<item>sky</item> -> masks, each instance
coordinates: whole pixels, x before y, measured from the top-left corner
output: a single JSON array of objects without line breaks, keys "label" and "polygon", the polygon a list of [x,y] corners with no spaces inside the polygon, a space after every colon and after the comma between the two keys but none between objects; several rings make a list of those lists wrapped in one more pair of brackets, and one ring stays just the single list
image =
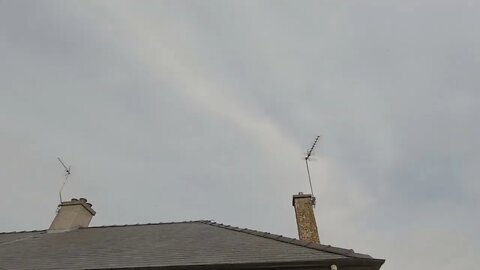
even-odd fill
[{"label": "sky", "polygon": [[55,214],[64,173],[57,156],[73,167],[63,193],[63,199],[86,197],[97,212],[91,225],[131,224],[205,219],[297,238],[291,195],[310,191],[303,156],[317,135],[321,136],[310,167],[317,204],[315,211],[321,242],[385,259],[384,270],[417,269],[475,269],[480,251],[480,185],[478,167],[480,160],[480,27],[480,1],[84,1],[0,1],[0,231],[47,229]]}]

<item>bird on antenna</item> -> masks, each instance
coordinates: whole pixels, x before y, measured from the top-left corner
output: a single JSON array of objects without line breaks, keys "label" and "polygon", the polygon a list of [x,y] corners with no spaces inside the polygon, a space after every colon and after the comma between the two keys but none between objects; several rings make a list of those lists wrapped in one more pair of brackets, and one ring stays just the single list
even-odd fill
[{"label": "bird on antenna", "polygon": [[65,185],[71,173],[71,166],[69,166],[67,167],[62,160],[58,157],[57,158],[59,162],[60,162],[63,167],[65,171],[65,179],[59,191],[60,204],[61,202],[62,204],[62,192]]},{"label": "bird on antenna", "polygon": [[311,189],[312,201],[313,205],[315,205],[315,199],[314,195],[313,190],[309,168],[308,162],[313,154],[314,149],[320,137],[321,136],[316,136],[316,137],[313,143],[307,152],[304,158],[305,160],[305,161],[307,172],[310,188]]}]

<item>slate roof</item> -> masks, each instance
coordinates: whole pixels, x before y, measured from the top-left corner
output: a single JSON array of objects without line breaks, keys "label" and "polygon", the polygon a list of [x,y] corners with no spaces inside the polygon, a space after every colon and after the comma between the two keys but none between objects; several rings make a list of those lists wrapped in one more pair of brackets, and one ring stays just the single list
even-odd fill
[{"label": "slate roof", "polygon": [[49,233],[43,231],[0,233],[0,269],[49,269],[183,269],[187,268],[208,269],[282,267],[294,267],[329,265],[368,265],[376,270],[385,262],[350,250],[315,244],[267,233],[224,225],[209,221],[191,221],[189,222],[165,223],[134,225],[106,226],[83,228],[63,233]]}]

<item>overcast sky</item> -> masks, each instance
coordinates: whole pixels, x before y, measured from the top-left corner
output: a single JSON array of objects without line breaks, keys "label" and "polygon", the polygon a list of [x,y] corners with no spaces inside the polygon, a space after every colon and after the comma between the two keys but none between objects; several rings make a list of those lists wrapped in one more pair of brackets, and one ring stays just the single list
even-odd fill
[{"label": "overcast sky", "polygon": [[86,197],[97,212],[92,225],[127,224],[207,219],[228,224],[297,237],[291,196],[299,191],[310,192],[302,157],[316,135],[322,135],[311,170],[318,205],[315,210],[322,243],[348,248],[386,260],[384,270],[417,269],[445,270],[478,268],[480,249],[480,183],[478,170],[480,161],[480,2],[454,1],[158,1],[1,1],[0,8],[0,231],[47,229],[55,214],[63,172],[56,158],[60,155],[73,169],[63,194],[65,199]]}]

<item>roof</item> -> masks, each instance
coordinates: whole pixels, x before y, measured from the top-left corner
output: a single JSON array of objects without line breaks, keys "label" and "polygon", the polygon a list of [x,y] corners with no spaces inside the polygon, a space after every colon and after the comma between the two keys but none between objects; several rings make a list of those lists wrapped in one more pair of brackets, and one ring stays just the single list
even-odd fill
[{"label": "roof", "polygon": [[310,243],[282,236],[205,221],[190,221],[188,222],[104,226],[83,228],[63,233],[49,233],[42,231],[0,233],[0,269],[102,269],[183,269],[187,266],[191,268],[219,269],[244,267],[253,268],[274,267],[335,265],[370,265],[377,270],[384,261],[346,249]]}]

